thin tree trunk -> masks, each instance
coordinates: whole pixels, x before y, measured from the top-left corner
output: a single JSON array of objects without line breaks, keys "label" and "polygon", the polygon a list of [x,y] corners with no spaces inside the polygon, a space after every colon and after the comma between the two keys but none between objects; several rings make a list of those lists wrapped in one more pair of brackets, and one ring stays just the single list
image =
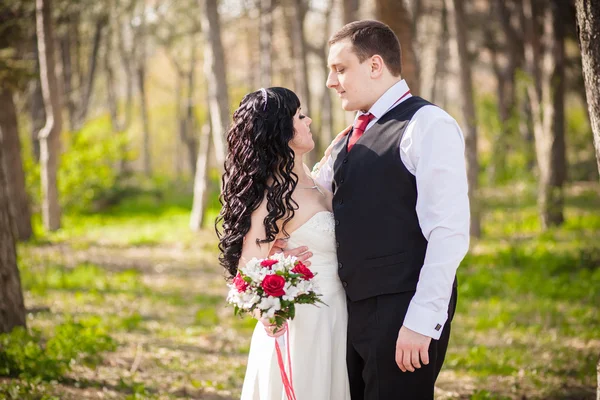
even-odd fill
[{"label": "thin tree trunk", "polygon": [[443,39],[442,34],[442,30],[445,22],[441,6],[439,10],[431,4],[428,8],[428,13],[423,13],[420,19],[420,24],[416,26],[417,30],[415,37],[419,39],[420,49],[421,67],[419,72],[420,96],[433,102],[435,97],[434,91],[435,83],[437,78],[438,58],[440,54],[439,47]]},{"label": "thin tree trunk", "polygon": [[9,89],[0,87],[0,138],[1,148],[4,153],[5,171],[11,171],[7,176],[7,186],[9,203],[11,212],[16,229],[16,238],[21,241],[28,240],[33,234],[31,222],[31,216],[30,203],[25,184],[25,178],[21,156],[21,147],[18,129],[18,123],[16,110],[13,98],[13,94]]},{"label": "thin tree trunk", "polygon": [[273,33],[273,12],[274,8],[273,3],[274,0],[260,0],[259,34],[260,74],[259,72],[261,86],[266,88],[272,86],[272,45],[271,45]]},{"label": "thin tree trunk", "polygon": [[204,55],[205,63],[205,73],[208,85],[209,105],[211,124],[212,138],[216,153],[215,155],[220,171],[224,171],[225,153],[225,141],[224,137],[229,123],[229,100],[227,84],[224,52],[221,37],[220,19],[217,9],[217,0],[199,0],[201,8],[201,20],[202,30],[206,39],[205,51]]},{"label": "thin tree trunk", "polygon": [[5,177],[4,165],[6,164],[4,157],[5,152],[0,149],[0,333],[7,333],[17,326],[26,327],[25,310],[21,286],[19,271],[17,265],[16,248],[12,228],[11,214],[9,210],[9,201],[8,186]]},{"label": "thin tree trunk", "polygon": [[[64,99],[68,113],[69,130],[71,131],[75,130],[76,124],[76,106],[73,97],[72,60],[71,53],[71,47],[72,45],[70,33],[70,28],[65,32],[60,39],[60,47],[62,58],[62,64],[64,95]],[[69,25],[73,23],[70,18],[65,22]]]},{"label": "thin tree trunk", "polygon": [[449,42],[448,11],[445,3],[443,1],[441,13],[441,39],[438,44],[436,65],[435,68],[434,84],[433,84],[431,101],[439,105],[443,108],[447,108],[447,91],[448,63],[449,57],[450,59]]},{"label": "thin tree trunk", "polygon": [[106,47],[104,55],[104,66],[106,77],[107,103],[113,132],[121,132],[122,130],[119,122],[118,115],[117,93],[116,92],[115,85],[114,70],[111,63],[112,51],[112,40],[111,36],[112,30],[110,25],[107,32]]},{"label": "thin tree trunk", "polygon": [[93,92],[93,87],[96,75],[98,54],[102,38],[102,31],[107,22],[107,17],[103,14],[96,22],[94,34],[93,44],[88,63],[89,67],[84,91],[80,101],[81,107],[79,110],[77,121],[76,130],[80,129],[85,122],[89,109],[90,98]]},{"label": "thin tree trunk", "polygon": [[177,175],[180,176],[182,171],[182,159],[181,155],[183,146],[184,146],[186,133],[186,124],[182,102],[183,96],[184,78],[184,74],[177,64],[176,69],[175,101],[176,114],[176,121],[177,136],[175,139],[175,167]]},{"label": "thin tree trunk", "polygon": [[40,162],[40,150],[39,133],[43,127],[46,119],[43,96],[40,78],[39,57],[37,42],[37,35],[35,35],[33,43],[36,67],[35,75],[30,84],[29,112],[31,123],[30,133],[33,157],[36,162]]},{"label": "thin tree trunk", "polygon": [[146,52],[147,36],[146,13],[144,7],[142,7],[141,16],[142,14],[139,30],[139,35],[140,41],[138,45],[140,53],[135,61],[137,66],[136,70],[138,89],[140,97],[140,103],[142,119],[143,141],[143,167],[145,175],[149,177],[152,175],[151,142],[150,128],[146,90]]},{"label": "thin tree trunk", "polygon": [[304,0],[291,0],[289,4],[291,27],[292,48],[294,71],[295,89],[301,102],[303,109],[310,110],[310,96],[307,61],[307,47],[304,32],[304,23],[306,12]]},{"label": "thin tree trunk", "polygon": [[413,25],[412,17],[403,0],[376,0],[376,11],[377,19],[385,23],[395,32],[399,39],[402,52],[402,76],[408,84],[413,94],[420,94],[418,74],[418,60],[414,50]]},{"label": "thin tree trunk", "polygon": [[62,128],[61,103],[56,72],[53,29],[51,19],[51,0],[36,0],[36,11],[39,57],[41,80],[47,119],[44,128],[39,132],[41,153],[40,159],[41,163],[42,203],[42,215],[44,227],[51,232],[60,228],[61,211],[58,199],[57,176],[57,171],[60,149],[60,135]]},{"label": "thin tree trunk", "polygon": [[[582,59],[583,73],[586,91],[586,95],[591,126],[593,133],[598,169],[600,174],[600,93],[597,88],[600,88],[600,47],[598,46],[600,27],[600,2],[592,0],[576,0],[577,22]],[[598,400],[600,400],[600,359],[598,365]]]},{"label": "thin tree trunk", "polygon": [[[307,58],[307,46],[304,31],[304,23],[307,10],[304,0],[290,0],[289,4],[291,27],[291,43],[293,58],[295,87],[296,93],[300,99],[301,104],[304,112],[310,112],[311,108],[310,103],[310,94]],[[308,165],[313,165],[317,161],[316,151],[308,152],[306,161]]]},{"label": "thin tree trunk", "polygon": [[137,80],[139,93],[140,95],[143,132],[143,166],[145,175],[148,177],[152,175],[151,146],[150,128],[148,110],[146,92],[146,83],[145,60],[138,60],[139,64],[137,68]]},{"label": "thin tree trunk", "polygon": [[[536,9],[532,8],[532,0],[525,0],[523,4],[527,25],[527,39],[525,45],[525,53],[529,72],[534,80],[534,84],[529,86],[528,91],[534,122],[535,147],[539,172],[538,205],[543,229],[563,223],[564,219],[563,211],[564,205],[563,190],[565,161],[564,150],[564,128],[560,121],[565,119],[560,116],[556,116],[557,106],[562,109],[564,104],[564,34],[560,20],[560,11],[557,3],[548,4],[545,10],[544,21],[544,35],[545,43],[541,43],[534,21]],[[564,111],[558,110],[561,115]]]},{"label": "thin tree trunk", "polygon": [[453,37],[457,50],[460,73],[462,111],[465,127],[464,131],[465,143],[465,150],[467,169],[467,173],[469,188],[469,196],[471,211],[471,221],[470,232],[473,237],[481,237],[480,210],[480,204],[478,196],[478,178],[479,168],[477,148],[477,120],[474,102],[472,80],[471,66],[467,46],[467,41],[466,20],[462,0],[446,0],[450,27],[453,32]]},{"label": "thin tree trunk", "polygon": [[205,217],[205,213],[208,196],[208,165],[210,153],[210,141],[211,133],[210,124],[207,123],[203,126],[199,143],[200,143],[200,148],[198,154],[194,184],[194,188],[193,205],[190,220],[190,228],[194,231],[199,231],[203,225]]},{"label": "thin tree trunk", "polygon": [[346,24],[358,20],[358,14],[360,6],[359,0],[343,0],[342,4],[343,10],[343,23]]},{"label": "thin tree trunk", "polygon": [[[315,151],[316,155],[320,155],[333,139],[333,111],[332,106],[331,91],[323,86],[323,91],[321,101],[321,122],[319,140],[321,146]],[[324,29],[324,38],[320,56],[325,80],[326,80],[329,73],[329,68],[327,64],[328,50],[328,34],[330,29],[332,4],[328,2],[324,18],[325,22]]]},{"label": "thin tree trunk", "polygon": [[184,141],[188,154],[188,159],[192,176],[195,176],[196,172],[196,167],[198,155],[198,143],[196,139],[196,119],[194,113],[195,74],[196,54],[196,47],[193,35],[190,41],[191,41],[191,58],[187,78],[187,90],[185,122]]}]

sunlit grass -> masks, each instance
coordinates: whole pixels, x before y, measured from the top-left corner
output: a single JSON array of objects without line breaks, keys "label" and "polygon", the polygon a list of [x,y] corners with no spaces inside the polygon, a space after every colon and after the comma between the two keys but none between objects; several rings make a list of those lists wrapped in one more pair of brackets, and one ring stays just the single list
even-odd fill
[{"label": "sunlit grass", "polygon": [[[167,393],[188,393],[188,397],[201,397],[201,392],[222,393],[225,398],[239,398],[250,337],[257,322],[253,318],[237,318],[225,304],[225,288],[222,269],[217,264],[216,238],[210,222],[204,232],[192,233],[187,226],[192,197],[174,191],[161,197],[146,194],[129,198],[118,205],[96,214],[65,214],[61,231],[45,234],[37,222],[37,241],[19,246],[19,264],[28,307],[40,310],[29,315],[28,323],[45,337],[52,337],[56,327],[73,320],[95,325],[115,338],[118,347],[106,357],[112,360],[93,373],[79,365],[69,377],[82,387],[101,389],[108,381],[119,398],[176,398]],[[439,381],[440,389],[454,384],[455,379],[470,379],[458,399],[563,399],[588,398],[595,385],[595,364],[600,352],[600,230],[600,201],[596,187],[568,189],[565,226],[542,232],[535,207],[535,188],[527,185],[492,190],[485,195],[484,238],[472,243],[471,250],[458,271],[459,299],[447,361]],[[142,355],[142,368],[133,375],[128,372],[138,352]],[[25,389],[0,383],[0,391],[20,393]],[[216,216],[218,202],[213,197],[210,215]],[[46,393],[62,394],[60,385]],[[30,391],[48,389],[43,385]]]}]

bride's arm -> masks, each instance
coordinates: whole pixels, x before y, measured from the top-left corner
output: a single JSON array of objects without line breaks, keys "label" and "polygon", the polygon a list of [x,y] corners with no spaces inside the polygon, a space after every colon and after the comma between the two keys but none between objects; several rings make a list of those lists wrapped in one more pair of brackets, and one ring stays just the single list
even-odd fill
[{"label": "bride's arm", "polygon": [[[266,239],[266,231],[264,225],[264,220],[268,213],[266,204],[267,204],[266,197],[259,207],[252,213],[250,229],[244,238],[243,246],[238,268],[242,267],[253,258],[259,258],[257,259],[267,258],[275,242],[262,243],[258,241]],[[274,334],[273,331],[274,326],[270,324],[268,318],[261,318],[257,308],[252,315],[264,325],[265,330],[269,336],[277,337],[283,335],[286,329],[282,329]]]},{"label": "bride's arm", "polygon": [[244,238],[241,256],[238,267],[242,267],[253,258],[267,258],[275,241],[266,243],[258,241],[266,239],[266,231],[264,225],[264,220],[268,214],[266,197],[257,209],[252,213],[250,229]]}]

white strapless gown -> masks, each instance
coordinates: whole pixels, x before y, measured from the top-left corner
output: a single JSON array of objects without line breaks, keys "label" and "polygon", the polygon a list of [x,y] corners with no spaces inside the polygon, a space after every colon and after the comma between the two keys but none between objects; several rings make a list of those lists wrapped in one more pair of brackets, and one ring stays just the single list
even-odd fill
[{"label": "white strapless gown", "polygon": [[[346,360],[347,313],[345,293],[338,276],[333,214],[327,211],[323,211],[316,214],[291,234],[288,243],[289,248],[308,246],[312,253],[310,269],[317,274],[315,278],[323,295],[321,299],[328,305],[297,305],[295,318],[289,322],[289,343],[292,368],[293,385],[297,400],[350,400]],[[287,400],[281,379],[275,348],[275,339],[267,335],[262,324],[258,322],[252,337],[246,373],[241,396],[241,400]],[[282,346],[282,351],[287,372],[286,349]],[[281,345],[284,335],[279,340]]]}]

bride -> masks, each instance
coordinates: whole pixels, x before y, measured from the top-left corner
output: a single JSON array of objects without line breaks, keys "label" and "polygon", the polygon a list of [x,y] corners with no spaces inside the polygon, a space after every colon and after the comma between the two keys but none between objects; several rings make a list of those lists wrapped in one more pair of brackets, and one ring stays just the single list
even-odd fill
[{"label": "bride", "polygon": [[233,123],[227,135],[228,152],[223,179],[222,208],[218,221],[223,224],[219,234],[220,262],[233,278],[238,267],[253,258],[267,258],[276,239],[287,239],[289,249],[307,245],[312,252],[310,269],[314,272],[325,305],[297,305],[295,318],[283,329],[275,334],[267,319],[258,321],[252,337],[246,373],[242,390],[242,400],[283,400],[285,395],[275,351],[275,340],[282,340],[286,328],[289,332],[289,342],[285,344],[290,351],[293,387],[298,400],[350,400],[346,360],[347,311],[345,294],[337,273],[336,246],[331,194],[316,184],[303,161],[303,156],[315,147],[310,129],[311,119],[301,112],[299,99],[291,90],[278,87],[260,90],[246,95],[233,115]]}]

